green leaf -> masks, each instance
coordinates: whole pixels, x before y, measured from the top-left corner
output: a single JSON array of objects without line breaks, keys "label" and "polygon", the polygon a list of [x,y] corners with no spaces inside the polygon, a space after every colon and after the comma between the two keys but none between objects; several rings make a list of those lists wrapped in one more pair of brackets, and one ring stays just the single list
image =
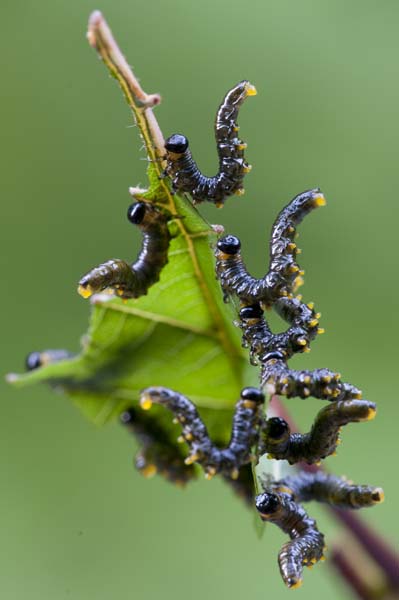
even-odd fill
[{"label": "green leaf", "polygon": [[[89,328],[80,354],[74,358],[50,364],[21,375],[11,375],[8,380],[17,387],[44,381],[67,393],[87,417],[97,424],[105,423],[136,402],[142,389],[149,386],[158,385],[169,387],[185,394],[202,410],[211,433],[220,441],[225,441],[230,434],[232,409],[243,386],[254,384],[257,378],[255,369],[251,368],[242,349],[239,331],[231,324],[234,317],[229,306],[224,303],[219,285],[215,278],[213,248],[217,235],[185,196],[172,195],[166,181],[160,177],[162,170],[163,138],[151,109],[159,100],[159,96],[146,94],[130,70],[101,14],[94,12],[89,23],[88,41],[97,50],[108,69],[117,80],[133,113],[146,147],[149,160],[149,190],[134,190],[135,198],[162,204],[175,218],[170,225],[172,239],[168,256],[169,262],[163,270],[159,281],[150,288],[148,295],[127,301],[101,294],[93,297]],[[166,428],[170,427],[170,415],[158,410],[156,418],[162,420]]]},{"label": "green leaf", "polygon": [[[147,296],[125,302],[118,298],[103,295],[94,296],[89,329],[80,355],[72,359],[53,363],[15,378],[14,385],[23,385],[45,381],[71,394],[75,402],[88,417],[98,424],[104,423],[137,400],[140,390],[151,385],[163,385],[187,394],[197,406],[212,409],[231,408],[238,398],[241,387],[249,381],[247,375],[247,359],[241,348],[239,331],[232,324],[233,315],[228,305],[224,304],[218,282],[215,278],[213,250],[216,234],[187,200],[175,195],[173,213],[179,216],[177,220],[179,228],[170,245],[169,260],[158,283],[151,287]],[[162,190],[158,177],[153,177],[154,166],[150,165],[150,179],[153,185],[146,197],[153,195],[167,203],[168,199]]]}]

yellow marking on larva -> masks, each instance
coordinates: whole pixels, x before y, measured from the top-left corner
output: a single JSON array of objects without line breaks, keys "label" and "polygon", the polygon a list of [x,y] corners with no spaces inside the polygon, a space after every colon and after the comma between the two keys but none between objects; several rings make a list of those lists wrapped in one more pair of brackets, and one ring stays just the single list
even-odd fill
[{"label": "yellow marking on larva", "polygon": [[309,302],[308,304],[307,302],[307,307],[311,310],[315,309],[314,308],[314,302]]},{"label": "yellow marking on larva", "polygon": [[304,352],[309,353],[311,351],[310,346],[309,348],[308,346],[304,348],[303,351]]},{"label": "yellow marking on larva", "polygon": [[303,390],[303,395],[306,397],[310,396],[310,390],[306,387],[304,387]]},{"label": "yellow marking on larva", "polygon": [[307,376],[305,376],[303,380],[305,384],[309,385],[311,382],[311,378],[308,374]]},{"label": "yellow marking on larva", "polygon": [[300,303],[301,301],[303,296],[300,294],[296,296],[296,301],[297,299]]},{"label": "yellow marking on larva", "polygon": [[321,380],[323,383],[327,383],[327,384],[331,382],[332,378],[332,377],[328,375],[323,375],[325,376],[322,376]]},{"label": "yellow marking on larva", "polygon": [[215,202],[216,209],[217,208],[223,208],[224,204],[224,202]]},{"label": "yellow marking on larva", "polygon": [[298,340],[297,338],[297,344],[301,346],[306,346],[307,342],[307,340],[303,338],[299,338]]},{"label": "yellow marking on larva", "polygon": [[239,150],[245,150],[247,147],[247,143],[243,142],[236,144],[236,148]]},{"label": "yellow marking on larva", "polygon": [[293,242],[291,242],[287,244],[287,250],[291,252],[295,250],[297,247],[297,245]]},{"label": "yellow marking on larva", "polygon": [[303,277],[299,276],[297,276],[294,281],[294,286],[295,290],[304,284],[304,280]]},{"label": "yellow marking on larva", "polygon": [[256,404],[256,402],[249,400],[243,400],[242,403],[244,408],[252,409],[255,408]]},{"label": "yellow marking on larva", "polygon": [[323,391],[325,395],[331,396],[333,392],[333,389],[331,387],[327,386],[325,386]]},{"label": "yellow marking on larva", "polygon": [[360,392],[353,394],[353,398],[356,399],[362,399],[363,395],[362,392],[358,391]]},{"label": "yellow marking on larva", "polygon": [[299,270],[299,274],[300,276],[304,276],[305,274],[305,270],[301,269],[303,270]]},{"label": "yellow marking on larva", "polygon": [[215,467],[208,467],[208,468],[205,474],[205,479],[210,480],[216,475],[217,471]]},{"label": "yellow marking on larva", "polygon": [[172,423],[175,424],[179,424],[179,419],[176,417],[175,416],[172,420]]},{"label": "yellow marking on larva", "polygon": [[296,252],[298,255],[302,254],[302,249],[298,248],[297,248]]},{"label": "yellow marking on larva", "polygon": [[200,457],[199,454],[195,453],[187,457],[184,462],[185,462],[186,465],[190,465],[197,461]]},{"label": "yellow marking on larva", "polygon": [[252,169],[252,165],[248,164],[247,165],[243,167],[243,172],[245,173],[249,173]]},{"label": "yellow marking on larva", "polygon": [[324,195],[320,194],[321,195],[314,196],[313,201],[315,206],[317,207],[321,207],[326,205],[326,203],[327,203],[325,198]]},{"label": "yellow marking on larva", "polygon": [[385,496],[384,492],[382,488],[375,488],[375,489],[372,494],[372,498],[375,503],[381,503],[384,501],[385,497]]},{"label": "yellow marking on larva", "polygon": [[251,84],[247,84],[246,88],[246,92],[247,96],[253,96],[257,95],[257,91],[255,87]]},{"label": "yellow marking on larva", "polygon": [[316,327],[319,323],[318,319],[311,319],[313,320],[309,321],[308,325],[311,327]]},{"label": "yellow marking on larva", "polygon": [[316,312],[318,313],[315,313],[315,317],[318,319],[322,318],[321,317],[321,313],[320,312]]},{"label": "yellow marking on larva", "polygon": [[157,472],[157,469],[155,465],[151,464],[149,464],[141,470],[141,474],[146,478],[150,478],[154,476]]},{"label": "yellow marking on larva", "polygon": [[290,273],[295,273],[299,272],[299,267],[295,264],[291,265],[290,266],[288,270]]},{"label": "yellow marking on larva", "polygon": [[299,580],[297,581],[288,588],[291,589],[296,589],[300,587],[301,587],[302,583],[302,580]]},{"label": "yellow marking on larva", "polygon": [[282,378],[280,379],[280,383],[283,385],[285,385],[289,383],[289,381],[287,377]]},{"label": "yellow marking on larva", "polygon": [[239,196],[243,196],[245,194],[245,190],[244,188],[240,188],[238,189],[234,192],[235,194],[235,195]]},{"label": "yellow marking on larva", "polygon": [[189,442],[193,440],[193,436],[192,433],[189,432],[185,434],[185,439],[188,443]]},{"label": "yellow marking on larva", "polygon": [[177,441],[180,445],[180,443],[184,443],[185,442],[185,438],[181,435],[177,438]]},{"label": "yellow marking on larva", "polygon": [[151,398],[149,396],[145,395],[143,395],[140,400],[140,405],[143,410],[147,410],[151,409],[153,403]]},{"label": "yellow marking on larva", "polygon": [[238,479],[239,475],[239,470],[236,468],[235,468],[231,471],[230,475],[231,479],[236,480]]},{"label": "yellow marking on larva", "polygon": [[84,298],[86,299],[93,295],[93,291],[91,287],[89,286],[85,287],[81,285],[79,285],[77,289],[78,294],[79,294]]},{"label": "yellow marking on larva", "polygon": [[323,334],[325,333],[325,329],[323,328],[318,328],[317,333],[319,335]]},{"label": "yellow marking on larva", "polygon": [[364,420],[369,421],[374,419],[376,415],[377,411],[375,408],[369,408],[368,411],[367,415]]}]

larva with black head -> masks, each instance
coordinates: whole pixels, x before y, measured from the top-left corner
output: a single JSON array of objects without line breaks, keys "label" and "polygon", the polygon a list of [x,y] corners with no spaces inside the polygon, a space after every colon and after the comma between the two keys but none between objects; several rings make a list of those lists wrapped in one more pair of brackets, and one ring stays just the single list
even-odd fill
[{"label": "larva with black head", "polygon": [[325,400],[334,401],[356,399],[362,399],[362,391],[351,384],[345,383],[341,381],[341,375],[325,368],[310,370],[295,370],[291,369],[287,366],[285,356],[280,352],[271,352],[263,357],[261,376],[262,388],[266,388],[270,394],[275,394],[282,395],[288,398],[296,397],[305,398],[312,396],[313,397]]},{"label": "larva with black head", "polygon": [[26,370],[31,371],[50,364],[69,359],[73,358],[74,354],[66,350],[62,349],[49,349],[42,351],[35,351],[28,354],[25,361]]},{"label": "larva with black head", "polygon": [[290,536],[291,540],[282,547],[278,557],[281,575],[287,586],[291,588],[299,587],[302,582],[303,565],[310,567],[323,558],[324,547],[324,536],[319,531],[315,520],[310,518],[299,502],[316,501],[347,509],[358,509],[373,506],[383,501],[384,495],[382,488],[360,485],[355,485],[342,478],[327,474],[321,471],[313,473],[300,472],[296,475],[272,482],[266,480],[263,486],[265,491],[256,497],[255,504],[262,520],[272,522]]},{"label": "larva with black head", "polygon": [[238,480],[240,467],[250,461],[251,447],[257,442],[258,438],[260,415],[260,409],[264,401],[264,396],[259,389],[249,387],[242,390],[234,412],[231,437],[228,447],[221,449],[216,447],[211,440],[206,427],[193,403],[182,394],[163,387],[151,387],[143,390],[140,403],[143,409],[150,409],[153,403],[162,405],[172,412],[183,427],[181,439],[187,443],[190,449],[190,454],[185,461],[187,465],[196,462],[203,467],[208,479],[219,473]]},{"label": "larva with black head", "polygon": [[151,286],[159,280],[161,271],[168,261],[168,251],[171,238],[168,227],[169,216],[162,210],[151,203],[141,201],[132,204],[129,208],[127,214],[128,220],[133,224],[138,226],[142,232],[143,236],[142,246],[135,262],[131,264],[119,259],[112,259],[98,266],[82,277],[79,283],[78,292],[85,298],[89,297],[106,289],[112,290],[119,296],[126,299],[139,297],[146,294]]},{"label": "larva with black head", "polygon": [[284,582],[290,588],[298,588],[302,582],[303,566],[314,564],[323,558],[324,542],[324,535],[319,531],[315,520],[309,517],[304,508],[299,504],[295,502],[290,494],[276,491],[272,489],[256,497],[255,504],[262,520],[273,523],[290,536],[291,541],[283,545],[278,556],[280,572]]},{"label": "larva with black head", "polygon": [[216,260],[216,274],[226,298],[230,295],[237,296],[245,305],[260,302],[266,306],[271,306],[278,299],[282,297],[291,296],[303,282],[303,273],[296,261],[298,249],[294,240],[296,232],[296,228],[307,214],[316,208],[326,204],[325,198],[318,188],[298,195],[281,211],[273,225],[269,249],[270,261],[268,273],[262,278],[258,279],[251,276],[247,270],[240,253],[241,243],[237,237],[230,235],[220,238],[215,252]]},{"label": "larva with black head", "polygon": [[215,121],[215,135],[219,160],[219,169],[217,174],[212,177],[204,176],[200,171],[190,152],[188,139],[182,134],[174,134],[165,141],[166,157],[167,165],[164,173],[172,178],[172,191],[188,192],[196,204],[207,200],[219,207],[223,206],[225,199],[233,194],[240,195],[244,193],[242,185],[245,174],[249,172],[251,167],[245,162],[244,151],[247,145],[237,137],[238,128],[237,123],[239,109],[246,98],[256,94],[255,88],[247,81],[242,81],[228,92],[218,110]]},{"label": "larva with black head", "polygon": [[196,477],[194,465],[187,465],[184,461],[184,454],[180,445],[172,441],[170,437],[170,431],[166,431],[158,421],[149,415],[138,409],[131,408],[122,413],[120,419],[122,424],[126,426],[133,434],[140,444],[140,449],[135,458],[135,467],[143,476],[148,477],[158,474],[174,484],[182,486]]},{"label": "larva with black head", "polygon": [[368,421],[374,418],[376,413],[376,407],[374,403],[363,400],[349,400],[331,403],[319,411],[309,432],[304,434],[298,433],[291,433],[288,423],[280,417],[273,417],[263,423],[260,443],[260,454],[267,453],[269,458],[281,460],[286,460],[291,464],[302,462],[310,464],[316,463],[335,453],[340,440],[340,433],[341,427],[354,422]]}]

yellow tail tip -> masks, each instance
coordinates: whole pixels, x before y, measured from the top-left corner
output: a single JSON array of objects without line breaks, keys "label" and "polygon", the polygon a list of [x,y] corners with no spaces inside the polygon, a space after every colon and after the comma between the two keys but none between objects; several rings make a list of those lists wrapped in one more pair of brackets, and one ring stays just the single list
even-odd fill
[{"label": "yellow tail tip", "polygon": [[140,405],[143,410],[147,410],[151,409],[153,403],[150,397],[149,397],[145,395],[140,399]]},{"label": "yellow tail tip", "polygon": [[247,96],[253,96],[257,95],[257,91],[254,85],[248,83],[246,89]]},{"label": "yellow tail tip", "polygon": [[314,196],[313,200],[316,207],[321,207],[326,205],[327,203],[325,198],[323,194],[318,194]]},{"label": "yellow tail tip", "polygon": [[77,289],[78,294],[82,296],[82,297],[86,299],[93,295],[93,291],[90,286],[85,287],[81,285],[79,285]]},{"label": "yellow tail tip", "polygon": [[372,493],[372,498],[375,503],[381,503],[384,501],[385,497],[385,495],[383,489],[379,487],[380,488],[375,488],[373,492]]}]

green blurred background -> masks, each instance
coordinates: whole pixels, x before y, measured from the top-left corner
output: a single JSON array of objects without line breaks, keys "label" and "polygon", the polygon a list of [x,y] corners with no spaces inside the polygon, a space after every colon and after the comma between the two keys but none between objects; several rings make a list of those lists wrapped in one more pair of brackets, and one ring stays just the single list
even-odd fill
[{"label": "green blurred background", "polygon": [[[328,207],[310,216],[301,228],[302,263],[306,271],[305,300],[315,300],[327,332],[294,366],[329,366],[363,389],[367,398],[378,402],[379,414],[374,422],[346,428],[338,456],[329,460],[329,468],[364,483],[384,485],[387,502],[362,516],[394,542],[397,525],[395,499],[398,494],[396,441],[399,406],[393,381],[397,374],[397,201],[396,196],[399,87],[397,29],[399,6],[397,0],[268,0],[187,2],[180,0],[78,2],[15,0],[1,6],[1,119],[2,271],[6,273],[3,295],[2,372],[22,370],[27,351],[58,346],[76,350],[87,325],[89,306],[75,293],[76,281],[89,268],[110,257],[132,257],[139,244],[125,218],[129,185],[146,184],[144,153],[119,90],[84,39],[88,15],[95,8],[102,9],[147,92],[161,92],[164,101],[156,111],[165,134],[185,132],[203,172],[215,172],[216,158],[212,126],[216,108],[228,88],[245,77],[255,84],[259,95],[245,104],[240,115],[241,135],[248,143],[247,158],[254,168],[246,180],[246,196],[230,200],[222,212],[209,205],[202,209],[211,222],[223,222],[227,230],[241,236],[249,267],[260,276],[265,270],[266,238],[277,212],[298,192],[319,185],[327,196]],[[296,592],[287,592],[280,579],[275,557],[285,536],[270,526],[261,542],[255,536],[252,517],[220,482],[200,482],[182,492],[157,479],[146,481],[132,470],[133,441],[117,423],[100,430],[87,423],[67,399],[42,386],[16,391],[2,384],[1,421],[1,594],[7,600],[132,598],[174,600],[209,598],[283,599],[289,594],[309,600],[323,594],[324,600],[350,597],[325,563],[306,573],[304,586]],[[305,403],[290,401],[290,411],[304,428],[321,404],[311,400]],[[319,507],[310,507],[330,543],[342,533]]]}]

